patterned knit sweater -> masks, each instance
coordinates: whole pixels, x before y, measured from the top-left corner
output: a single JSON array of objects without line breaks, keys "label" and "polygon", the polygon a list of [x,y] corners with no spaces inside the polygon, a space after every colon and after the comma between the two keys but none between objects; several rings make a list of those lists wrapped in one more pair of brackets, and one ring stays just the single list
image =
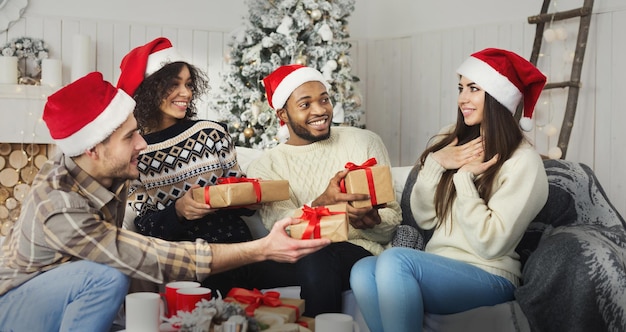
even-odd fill
[{"label": "patterned knit sweater", "polygon": [[243,175],[237,162],[235,148],[224,124],[203,120],[197,121],[185,120],[161,131],[149,134],[144,137],[148,144],[147,149],[142,152],[139,158],[138,168],[140,173],[139,179],[132,182],[129,191],[128,205],[137,213],[135,224],[139,233],[172,241],[192,241],[199,237],[209,242],[229,243],[246,241],[252,238],[250,231],[240,216],[252,212],[246,209],[226,209],[217,211],[197,220],[182,220],[177,217],[174,202],[195,184],[202,186],[214,185],[218,178],[232,176],[239,177]]},{"label": "patterned knit sweater", "polygon": [[[266,228],[270,229],[274,222],[284,217],[293,215],[296,209],[301,207],[305,204],[309,204],[325,191],[330,179],[339,171],[344,169],[347,162],[353,162],[359,165],[374,156],[380,165],[390,165],[387,151],[379,136],[370,131],[353,127],[332,127],[329,139],[302,146],[283,144],[265,152],[261,157],[252,162],[247,171],[249,177],[270,180],[285,179],[289,181],[290,189],[290,200],[276,202],[264,205],[260,211],[263,222]],[[401,211],[398,203],[394,201],[385,208],[378,210],[383,223],[369,230],[359,230],[349,227],[349,241],[366,249],[375,254],[379,254],[390,241],[397,226],[401,221]]]}]

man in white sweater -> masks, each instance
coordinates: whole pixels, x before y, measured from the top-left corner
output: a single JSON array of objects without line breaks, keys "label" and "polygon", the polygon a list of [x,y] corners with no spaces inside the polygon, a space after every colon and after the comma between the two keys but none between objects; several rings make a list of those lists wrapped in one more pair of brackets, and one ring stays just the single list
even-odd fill
[{"label": "man in white sweater", "polygon": [[[290,183],[290,199],[264,205],[260,212],[266,228],[271,229],[275,220],[292,215],[305,204],[313,207],[369,199],[368,195],[341,193],[340,182],[348,172],[345,168],[347,161],[359,164],[373,157],[382,165],[390,165],[386,148],[377,134],[367,130],[351,127],[331,127],[333,108],[328,91],[329,86],[320,72],[312,68],[298,65],[286,65],[278,68],[264,79],[269,105],[275,109],[282,124],[287,126],[289,137],[287,141],[266,152],[248,167],[248,177],[269,180],[285,179]],[[342,302],[342,292],[350,288],[349,281],[350,270],[355,262],[364,257],[381,253],[390,241],[397,226],[401,221],[400,206],[395,201],[381,206],[358,208],[348,205],[347,213],[350,223],[347,242],[337,242],[297,263],[298,278],[301,288],[301,296],[306,302],[305,315],[312,317],[323,312],[341,312]]]}]

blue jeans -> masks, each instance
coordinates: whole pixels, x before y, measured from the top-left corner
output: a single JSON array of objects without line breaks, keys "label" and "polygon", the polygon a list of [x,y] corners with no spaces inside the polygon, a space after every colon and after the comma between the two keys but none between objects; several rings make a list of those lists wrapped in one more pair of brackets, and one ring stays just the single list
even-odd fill
[{"label": "blue jeans", "polygon": [[60,266],[37,276],[0,297],[0,332],[10,332],[83,331],[109,331],[128,291],[130,278],[114,268],[88,261],[78,261],[64,264]]},{"label": "blue jeans", "polygon": [[472,265],[444,257],[408,248],[397,247],[386,250],[377,257],[367,257],[356,263],[352,269],[350,282],[354,295],[366,322],[372,332],[383,332],[422,331],[425,312],[440,314],[450,314],[460,312],[481,306],[488,306],[512,300],[515,287],[507,278],[494,275]]}]

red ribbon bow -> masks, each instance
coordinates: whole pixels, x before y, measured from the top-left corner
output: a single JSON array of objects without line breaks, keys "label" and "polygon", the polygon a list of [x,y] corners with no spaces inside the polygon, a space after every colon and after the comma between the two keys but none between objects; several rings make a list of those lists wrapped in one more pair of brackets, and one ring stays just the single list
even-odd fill
[{"label": "red ribbon bow", "polygon": [[257,289],[249,290],[241,288],[233,288],[228,292],[227,297],[230,297],[243,304],[249,304],[245,309],[245,311],[248,316],[253,316],[256,309],[262,305],[273,307],[284,306],[292,308],[296,311],[296,317],[300,317],[300,315],[298,307],[293,305],[283,304],[280,299],[280,293],[275,291],[268,291],[263,293]]},{"label": "red ribbon bow", "polygon": [[[256,203],[259,203],[261,201],[262,195],[260,184],[258,179],[250,178],[225,177],[222,177],[217,179],[217,184],[219,185],[223,184],[246,183],[252,183],[256,196]],[[210,192],[209,190],[210,186],[204,186],[204,196],[206,204],[210,205]]]},{"label": "red ribbon bow", "polygon": [[308,221],[308,224],[302,235],[301,239],[319,239],[321,238],[321,229],[320,222],[322,217],[340,214],[345,214],[345,212],[331,212],[327,207],[323,206],[318,206],[313,208],[306,205],[304,205],[302,209],[303,213],[299,218],[300,219]]},{"label": "red ribbon bow", "polygon": [[[372,206],[378,205],[377,202],[376,194],[372,172],[370,167],[378,164],[376,158],[371,158],[366,161],[360,165],[355,164],[351,162],[345,163],[345,168],[351,171],[358,170],[362,169],[365,170],[369,193]],[[346,193],[347,191],[345,187],[345,179],[340,180],[340,188],[341,192]]]}]

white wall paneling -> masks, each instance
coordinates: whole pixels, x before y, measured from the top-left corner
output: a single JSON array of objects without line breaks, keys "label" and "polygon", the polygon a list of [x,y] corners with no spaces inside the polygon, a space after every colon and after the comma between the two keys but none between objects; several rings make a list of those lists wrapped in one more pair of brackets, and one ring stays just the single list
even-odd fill
[{"label": "white wall paneling", "polygon": [[597,82],[603,82],[595,87],[595,127],[593,132],[586,135],[585,139],[593,141],[594,145],[593,167],[600,181],[617,209],[624,215],[626,211],[626,176],[624,170],[626,170],[626,155],[625,151],[626,135],[624,128],[626,121],[626,114],[623,110],[624,98],[624,75],[626,71],[626,65],[623,55],[626,51],[626,46],[623,42],[623,31],[626,31],[626,10],[598,15],[597,20],[597,30],[593,37],[597,39],[596,66],[595,73]]}]

